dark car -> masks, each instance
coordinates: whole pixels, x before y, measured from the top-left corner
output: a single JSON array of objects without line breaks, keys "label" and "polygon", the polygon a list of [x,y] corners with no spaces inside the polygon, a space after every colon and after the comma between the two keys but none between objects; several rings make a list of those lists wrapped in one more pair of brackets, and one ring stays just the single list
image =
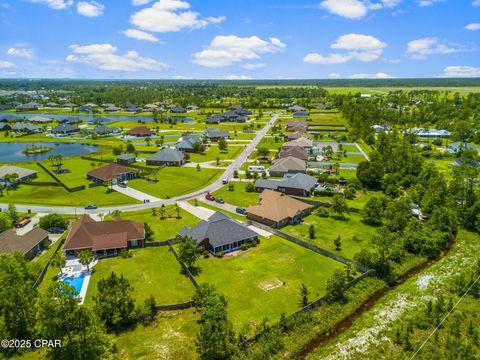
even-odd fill
[{"label": "dark car", "polygon": [[62,234],[65,230],[65,229],[57,227],[53,227],[48,229],[48,232],[52,234]]},{"label": "dark car", "polygon": [[211,201],[215,201],[215,197],[209,193],[208,192],[205,196],[205,199]]},{"label": "dark car", "polygon": [[241,215],[245,215],[247,214],[247,210],[245,208],[241,207],[237,207],[236,209],[236,213],[243,214]]},{"label": "dark car", "polygon": [[88,210],[93,209],[97,209],[97,206],[93,204],[92,204],[85,206],[85,209]]},{"label": "dark car", "polygon": [[222,204],[224,204],[224,200],[220,198],[216,198],[215,201],[216,202]]}]

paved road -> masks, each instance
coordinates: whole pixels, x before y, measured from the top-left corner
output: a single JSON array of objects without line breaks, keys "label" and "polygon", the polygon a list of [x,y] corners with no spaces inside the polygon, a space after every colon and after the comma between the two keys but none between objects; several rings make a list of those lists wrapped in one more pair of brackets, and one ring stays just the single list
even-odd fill
[{"label": "paved road", "polygon": [[[25,212],[29,210],[33,212],[40,213],[76,214],[106,214],[118,209],[123,212],[134,211],[149,208],[160,207],[162,204],[169,205],[182,201],[197,197],[208,192],[212,192],[219,189],[224,186],[221,181],[224,179],[231,179],[235,169],[239,169],[255,149],[260,142],[277,120],[280,115],[274,114],[269,122],[265,126],[265,127],[256,133],[256,137],[249,143],[245,147],[243,151],[226,169],[220,178],[202,189],[192,193],[165,200],[155,201],[148,203],[100,208],[92,210],[84,210],[83,207],[64,207],[29,205],[16,205],[18,211]],[[0,204],[2,210],[7,208],[9,204]]]}]

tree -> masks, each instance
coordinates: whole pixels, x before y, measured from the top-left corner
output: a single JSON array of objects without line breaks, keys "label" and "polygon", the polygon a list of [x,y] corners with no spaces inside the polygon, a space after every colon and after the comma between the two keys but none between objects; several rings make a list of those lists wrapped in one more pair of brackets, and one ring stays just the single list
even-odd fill
[{"label": "tree", "polygon": [[331,208],[334,213],[338,214],[340,218],[344,219],[344,213],[350,213],[347,203],[345,199],[341,194],[333,195]]},{"label": "tree", "polygon": [[62,215],[54,214],[50,214],[43,216],[39,221],[39,227],[45,230],[47,230],[53,228],[67,229],[69,224],[68,220],[61,216]]},{"label": "tree", "polygon": [[53,282],[39,298],[37,316],[37,328],[42,338],[47,339],[56,339],[61,340],[61,347],[52,347],[48,350],[52,359],[86,359],[99,360],[104,358],[113,351],[113,344],[110,338],[105,331],[105,327],[90,308],[78,306],[78,299],[74,288],[61,281],[59,282]]},{"label": "tree", "polygon": [[228,318],[227,310],[228,306],[225,297],[217,292],[214,286],[207,284],[201,284],[197,290],[194,299],[197,308],[201,314],[200,327],[196,341],[196,347],[201,360],[224,360],[234,358],[239,352],[232,325]]},{"label": "tree", "polygon": [[183,236],[180,241],[179,246],[179,257],[182,262],[189,268],[193,268],[198,258],[197,245],[196,240],[192,238],[187,236]]},{"label": "tree", "polygon": [[92,252],[88,250],[83,250],[85,251],[81,251],[78,256],[80,264],[88,266],[87,267],[88,272],[90,269],[89,267],[91,262],[94,260],[94,256]]},{"label": "tree", "polygon": [[13,224],[11,219],[9,215],[6,213],[0,212],[0,232],[2,232],[6,230],[11,228]]},{"label": "tree", "polygon": [[259,158],[264,158],[268,157],[268,156],[270,152],[268,148],[262,147],[257,149],[257,154]]},{"label": "tree", "polygon": [[192,147],[192,149],[194,153],[201,153],[205,150],[205,146],[200,142],[195,142]]},{"label": "tree", "polygon": [[311,239],[315,239],[315,229],[313,224],[312,223],[309,227],[309,238]]},{"label": "tree", "polygon": [[245,190],[247,192],[253,192],[255,189],[254,184],[250,182],[247,185],[246,183]]},{"label": "tree", "polygon": [[145,222],[144,225],[145,237],[145,241],[149,242],[152,241],[153,241],[154,232],[153,231],[149,225],[149,224]]},{"label": "tree", "polygon": [[219,139],[218,143],[218,147],[220,151],[225,152],[226,152],[228,148],[228,144],[226,140],[224,138],[220,138],[222,139]]},{"label": "tree", "polygon": [[299,299],[298,304],[299,308],[302,308],[308,305],[309,302],[308,297],[310,294],[310,292],[306,285],[302,283],[299,290]]},{"label": "tree", "polygon": [[384,174],[384,170],[381,162],[377,160],[370,161],[363,161],[359,163],[357,167],[357,171],[356,175],[358,180],[366,186],[374,188],[374,187],[378,187],[382,179]]},{"label": "tree", "polygon": [[57,267],[59,268],[61,273],[63,273],[62,268],[65,266],[66,262],[66,258],[64,254],[60,251],[57,251],[53,257],[52,258],[50,262],[52,266]]},{"label": "tree", "polygon": [[200,171],[201,169],[200,165],[201,164],[197,163],[196,168],[197,171]]},{"label": "tree", "polygon": [[9,204],[7,209],[7,213],[14,224],[18,222],[19,220],[19,216],[16,208],[15,205],[11,204]]},{"label": "tree", "polygon": [[335,250],[338,251],[342,250],[341,249],[341,237],[339,234],[338,237],[334,239]]},{"label": "tree", "polygon": [[127,141],[126,151],[129,153],[134,153],[135,151],[135,146],[130,142],[132,141]]},{"label": "tree", "polygon": [[366,224],[374,226],[378,226],[382,224],[383,217],[386,205],[385,199],[377,197],[371,197],[367,202],[364,207],[362,211],[362,221]]},{"label": "tree", "polygon": [[353,281],[353,276],[355,272],[355,270],[351,263],[349,262],[347,262],[344,267],[344,271],[347,283],[348,281],[349,283],[352,279]]},{"label": "tree", "polygon": [[133,289],[128,280],[124,278],[123,273],[119,276],[112,272],[108,277],[100,279],[97,286],[97,295],[93,296],[94,306],[94,310],[99,317],[105,324],[108,331],[118,331],[132,324],[135,320],[135,315],[134,311],[135,307],[134,301],[132,295]]},{"label": "tree", "polygon": [[343,303],[347,300],[344,292],[346,283],[346,276],[343,270],[337,269],[331,277],[327,280],[326,293],[326,299],[328,303],[339,302]]}]

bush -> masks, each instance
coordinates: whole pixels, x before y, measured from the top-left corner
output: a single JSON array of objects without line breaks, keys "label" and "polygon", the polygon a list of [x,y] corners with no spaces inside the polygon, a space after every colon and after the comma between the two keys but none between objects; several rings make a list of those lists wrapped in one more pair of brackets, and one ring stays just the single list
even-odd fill
[{"label": "bush", "polygon": [[120,253],[121,258],[131,258],[133,255],[130,251],[126,250],[122,250]]},{"label": "bush", "polygon": [[248,192],[254,192],[255,188],[253,183],[248,183],[245,187],[245,191]]},{"label": "bush", "polygon": [[228,191],[234,191],[235,189],[235,188],[234,184],[230,183],[228,186]]},{"label": "bush", "polygon": [[208,258],[210,254],[208,250],[204,250],[202,253],[202,254],[204,258]]},{"label": "bush", "polygon": [[249,247],[246,243],[242,243],[240,247],[240,249],[244,251],[248,249]]},{"label": "bush", "polygon": [[214,255],[218,258],[223,258],[224,256],[224,252],[222,251],[219,252]]},{"label": "bush", "polygon": [[39,227],[45,230],[51,229],[52,228],[56,228],[67,229],[68,227],[68,220],[57,214],[50,214],[41,218],[39,222]]},{"label": "bush", "polygon": [[328,209],[325,207],[320,207],[315,211],[316,215],[320,217],[325,218],[329,217],[330,214],[329,213]]}]

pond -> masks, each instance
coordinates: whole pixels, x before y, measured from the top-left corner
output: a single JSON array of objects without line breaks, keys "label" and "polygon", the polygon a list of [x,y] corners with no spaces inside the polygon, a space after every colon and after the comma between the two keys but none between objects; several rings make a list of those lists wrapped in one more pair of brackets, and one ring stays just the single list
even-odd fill
[{"label": "pond", "polygon": [[23,152],[27,147],[31,147],[31,143],[14,143],[0,143],[0,162],[23,162],[47,160],[49,156],[55,155],[59,155],[66,157],[88,154],[99,150],[99,146],[89,145],[85,145],[77,143],[67,143],[39,142],[35,143],[35,147],[50,147],[52,150],[48,152],[29,155],[24,154]]}]

